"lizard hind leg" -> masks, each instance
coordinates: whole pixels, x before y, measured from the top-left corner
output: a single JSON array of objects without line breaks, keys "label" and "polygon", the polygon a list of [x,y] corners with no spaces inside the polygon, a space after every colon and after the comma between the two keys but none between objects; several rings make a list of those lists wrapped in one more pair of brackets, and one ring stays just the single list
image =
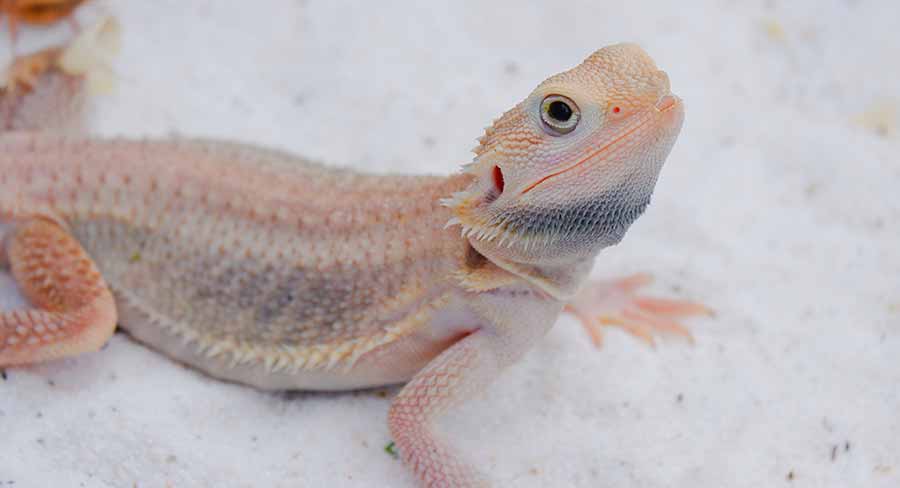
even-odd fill
[{"label": "lizard hind leg", "polygon": [[76,240],[59,225],[48,220],[35,219],[16,227],[8,238],[6,252],[12,274],[24,296],[36,308],[0,313],[0,367],[36,363],[78,354],[99,349],[113,333],[117,319],[114,299],[94,263]]},{"label": "lizard hind leg", "polygon": [[675,319],[698,315],[712,315],[712,311],[705,306],[694,302],[650,297],[637,294],[637,290],[651,282],[652,276],[645,274],[636,274],[615,280],[590,283],[565,307],[565,311],[570,312],[578,318],[590,335],[596,347],[602,346],[602,331],[604,327],[618,327],[650,345],[655,346],[655,334],[667,334],[681,336],[692,342],[691,333]]}]

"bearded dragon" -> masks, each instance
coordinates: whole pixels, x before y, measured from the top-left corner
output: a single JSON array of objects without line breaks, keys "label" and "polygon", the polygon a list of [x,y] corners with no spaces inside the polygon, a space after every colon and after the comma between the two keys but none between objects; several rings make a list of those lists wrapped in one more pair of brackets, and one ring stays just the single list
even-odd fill
[{"label": "bearded dragon", "polygon": [[682,101],[670,91],[669,79],[638,46],[620,43],[594,52],[580,65],[543,81],[527,98],[497,119],[480,140],[472,162],[452,176],[372,175],[320,165],[283,152],[216,140],[106,140],[29,131],[10,131],[0,136],[0,221],[11,224],[3,254],[19,287],[33,308],[0,313],[0,368],[32,364],[99,350],[119,324],[138,341],[214,377],[263,389],[344,390],[406,382],[389,409],[389,428],[403,458],[423,487],[469,487],[489,485],[489,479],[445,441],[433,425],[447,410],[482,390],[545,334],[565,308],[583,320],[597,342],[601,326],[618,325],[652,342],[652,332],[687,333],[673,318],[706,311],[698,304],[638,296],[642,276],[591,285],[586,278],[599,251],[619,242],[650,201],[660,170],[681,129],[684,113]]}]

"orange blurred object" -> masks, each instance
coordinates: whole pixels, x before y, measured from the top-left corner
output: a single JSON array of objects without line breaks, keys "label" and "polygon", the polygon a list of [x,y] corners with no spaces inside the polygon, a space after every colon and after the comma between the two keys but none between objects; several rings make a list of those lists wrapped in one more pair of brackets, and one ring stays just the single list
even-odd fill
[{"label": "orange blurred object", "polygon": [[12,40],[15,42],[17,36],[18,22],[35,25],[48,25],[70,16],[78,6],[86,0],[0,0],[0,14],[6,14]]}]

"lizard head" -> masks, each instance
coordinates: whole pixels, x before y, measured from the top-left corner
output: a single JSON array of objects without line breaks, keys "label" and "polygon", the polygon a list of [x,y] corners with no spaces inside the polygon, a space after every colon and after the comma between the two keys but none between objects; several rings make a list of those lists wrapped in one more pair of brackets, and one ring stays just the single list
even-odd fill
[{"label": "lizard head", "polygon": [[593,257],[600,249],[617,243],[648,204],[662,165],[680,130],[683,118],[683,103],[670,92],[668,77],[641,48],[626,43],[599,49],[578,66],[545,80],[523,101],[496,120],[479,141],[474,161],[462,170],[475,176],[469,186],[443,202],[454,211],[450,224],[458,224],[474,248],[495,260],[526,264],[563,264]]}]

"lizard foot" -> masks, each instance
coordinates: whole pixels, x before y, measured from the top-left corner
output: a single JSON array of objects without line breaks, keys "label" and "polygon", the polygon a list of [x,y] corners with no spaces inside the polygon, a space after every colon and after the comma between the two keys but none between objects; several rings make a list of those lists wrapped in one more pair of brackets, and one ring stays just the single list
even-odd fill
[{"label": "lizard foot", "polygon": [[636,274],[615,280],[590,283],[565,307],[565,311],[570,312],[578,318],[590,335],[595,345],[600,348],[603,342],[602,329],[608,326],[618,327],[650,345],[655,347],[655,334],[669,334],[681,336],[693,343],[693,338],[688,330],[674,319],[697,315],[712,315],[712,310],[696,302],[649,297],[636,294],[638,289],[652,282],[652,277],[648,274]]}]

